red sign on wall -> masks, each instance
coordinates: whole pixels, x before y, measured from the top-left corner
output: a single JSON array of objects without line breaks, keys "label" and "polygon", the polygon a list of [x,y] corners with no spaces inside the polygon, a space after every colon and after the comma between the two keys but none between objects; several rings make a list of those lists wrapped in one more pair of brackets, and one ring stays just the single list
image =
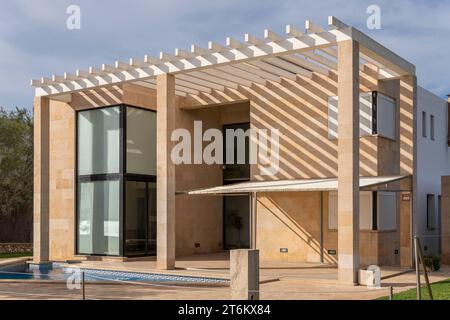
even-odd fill
[{"label": "red sign on wall", "polygon": [[411,200],[411,196],[410,193],[402,193],[402,201],[409,201]]}]

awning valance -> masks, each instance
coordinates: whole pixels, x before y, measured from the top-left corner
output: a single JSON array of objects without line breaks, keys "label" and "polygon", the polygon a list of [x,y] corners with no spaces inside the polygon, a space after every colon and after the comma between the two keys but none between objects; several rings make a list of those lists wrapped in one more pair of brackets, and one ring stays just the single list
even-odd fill
[{"label": "awning valance", "polygon": [[[200,189],[184,192],[184,194],[193,195],[216,195],[237,194],[241,194],[259,192],[289,192],[322,191],[333,191],[338,189],[338,178],[324,178],[322,179],[310,179],[288,180],[266,181],[252,181]],[[396,176],[360,177],[359,183],[360,189],[379,186],[387,184],[404,179],[410,176]]]}]

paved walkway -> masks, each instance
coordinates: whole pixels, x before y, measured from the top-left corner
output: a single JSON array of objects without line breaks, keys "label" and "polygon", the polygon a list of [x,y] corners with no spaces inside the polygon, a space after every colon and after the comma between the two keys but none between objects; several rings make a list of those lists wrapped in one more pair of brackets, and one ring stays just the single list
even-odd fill
[{"label": "paved walkway", "polygon": [[[415,287],[415,272],[399,274],[401,270],[397,268],[386,268],[382,270],[382,289],[376,290],[370,290],[364,286],[344,286],[337,283],[337,268],[318,264],[293,263],[289,262],[269,262],[261,261],[261,276],[260,295],[261,299],[284,299],[288,300],[303,299],[325,299],[329,300],[338,299],[374,299],[381,296],[387,296],[389,286],[393,286],[395,293]],[[87,283],[86,288],[87,299],[182,299],[193,300],[230,299],[229,287],[217,286],[187,286],[145,283],[108,283]],[[12,282],[0,281],[0,299],[81,299],[81,290],[69,290],[65,283],[36,282],[32,281]],[[176,265],[177,269],[166,273],[173,274],[218,277],[227,279],[229,275],[229,263],[227,254],[223,254],[203,255],[178,259]],[[76,265],[81,267],[116,270],[123,270],[154,273],[162,273],[155,269],[155,261],[113,262],[86,262]],[[435,282],[450,278],[450,267],[444,265],[441,270],[430,274],[430,281]]]}]

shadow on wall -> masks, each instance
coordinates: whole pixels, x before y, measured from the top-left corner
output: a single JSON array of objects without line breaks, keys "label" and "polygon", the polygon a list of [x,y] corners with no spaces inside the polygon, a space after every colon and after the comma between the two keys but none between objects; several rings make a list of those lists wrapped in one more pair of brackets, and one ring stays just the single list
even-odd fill
[{"label": "shadow on wall", "polygon": [[[260,252],[263,259],[268,259],[309,262],[320,262],[320,193],[316,192],[300,192],[290,193],[263,193],[259,195],[258,202],[258,215],[257,246],[265,249]],[[324,262],[330,264],[337,264],[337,257],[330,255],[324,249]],[[289,253],[280,253],[280,248],[287,248]]]}]

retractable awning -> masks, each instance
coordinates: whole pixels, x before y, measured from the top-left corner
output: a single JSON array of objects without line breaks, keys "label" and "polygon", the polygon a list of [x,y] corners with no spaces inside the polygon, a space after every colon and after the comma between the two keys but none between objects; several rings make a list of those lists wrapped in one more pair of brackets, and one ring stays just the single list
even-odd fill
[{"label": "retractable awning", "polygon": [[[322,179],[312,179],[290,180],[264,181],[257,181],[245,182],[234,184],[200,189],[184,192],[184,194],[193,195],[216,195],[237,194],[241,194],[259,192],[289,192],[322,191],[333,191],[338,189],[338,178],[324,178]],[[361,189],[384,185],[411,177],[409,176],[400,176],[360,177],[359,184]]]}]

